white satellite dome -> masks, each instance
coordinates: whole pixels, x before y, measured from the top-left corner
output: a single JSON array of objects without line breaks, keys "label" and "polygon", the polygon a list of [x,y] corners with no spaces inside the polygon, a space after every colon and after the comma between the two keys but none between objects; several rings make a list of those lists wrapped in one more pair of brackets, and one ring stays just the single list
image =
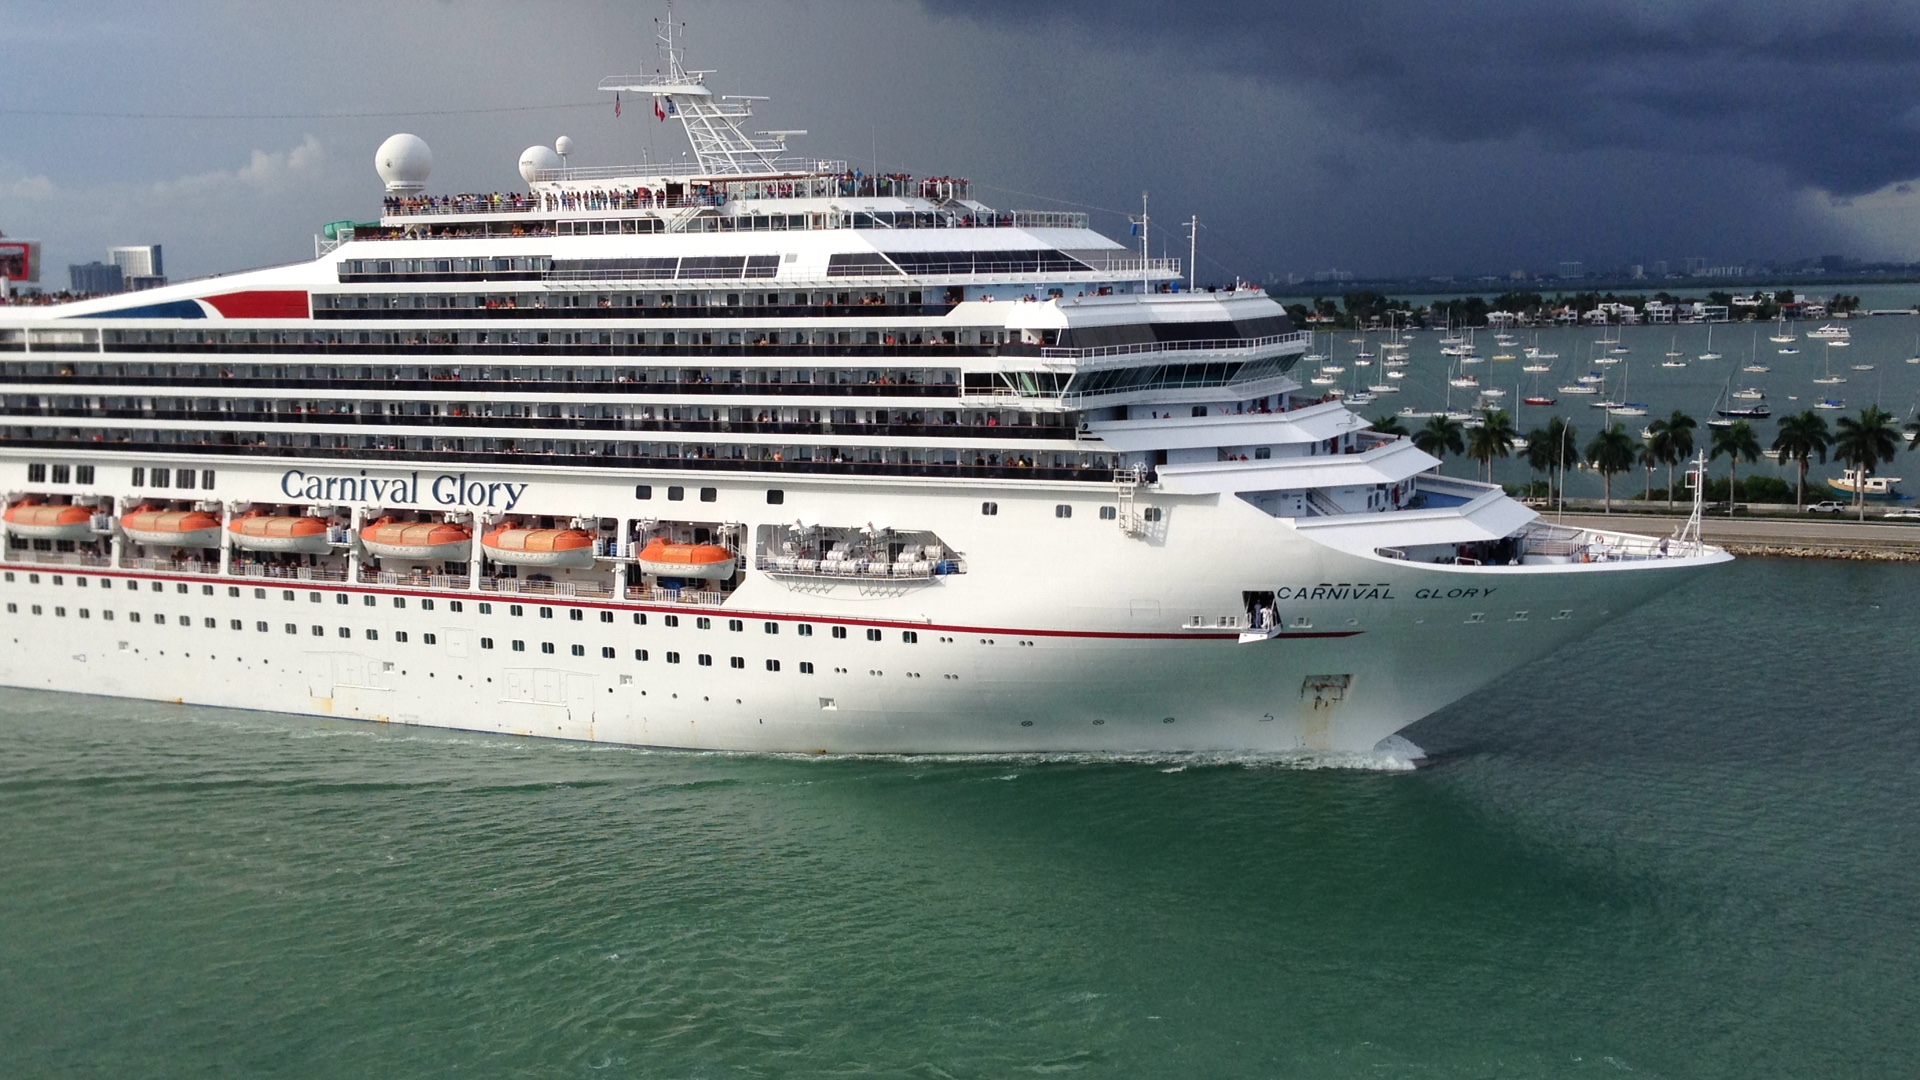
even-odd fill
[{"label": "white satellite dome", "polygon": [[526,149],[519,158],[518,169],[523,179],[531,185],[537,172],[559,170],[562,166],[561,158],[553,149],[543,145],[535,145]]},{"label": "white satellite dome", "polygon": [[556,139],[554,149],[563,158],[572,153],[574,146],[573,141],[569,136],[562,135]]},{"label": "white satellite dome", "polygon": [[375,168],[390,194],[413,194],[424,190],[433,162],[431,150],[424,140],[414,134],[400,133],[391,136],[380,145],[375,156]]}]

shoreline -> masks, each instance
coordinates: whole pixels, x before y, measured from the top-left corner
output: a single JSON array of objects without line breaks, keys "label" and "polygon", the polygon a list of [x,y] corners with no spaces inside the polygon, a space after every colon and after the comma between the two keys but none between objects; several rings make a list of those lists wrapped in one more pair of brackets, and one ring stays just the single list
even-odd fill
[{"label": "shoreline", "polygon": [[[1920,526],[1804,517],[1708,517],[1702,521],[1702,538],[1737,556],[1829,559],[1853,561],[1920,562]],[[1605,514],[1584,511],[1567,513],[1558,520],[1552,513],[1541,513],[1542,521],[1560,521],[1583,528],[1661,535],[1684,522],[1686,516],[1644,512]]]}]

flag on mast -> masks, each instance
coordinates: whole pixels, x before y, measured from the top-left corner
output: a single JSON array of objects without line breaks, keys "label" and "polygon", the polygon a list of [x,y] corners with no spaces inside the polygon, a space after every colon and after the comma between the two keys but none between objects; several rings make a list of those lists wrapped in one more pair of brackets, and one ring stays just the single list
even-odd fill
[{"label": "flag on mast", "polygon": [[663,122],[667,118],[667,113],[662,107],[659,97],[655,97],[654,102],[654,111],[657,119]]},{"label": "flag on mast", "polygon": [[622,109],[620,96],[617,91],[616,95],[614,111],[614,116],[617,118],[621,116]]}]

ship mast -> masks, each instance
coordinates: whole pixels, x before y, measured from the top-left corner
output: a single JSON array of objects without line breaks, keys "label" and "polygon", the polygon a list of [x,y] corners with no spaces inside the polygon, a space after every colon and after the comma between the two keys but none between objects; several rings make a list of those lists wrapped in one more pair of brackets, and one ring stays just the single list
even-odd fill
[{"label": "ship mast", "polygon": [[736,175],[782,171],[778,159],[786,151],[785,136],[800,132],[760,132],[750,136],[740,125],[753,116],[751,102],[769,99],[758,95],[715,95],[705,82],[712,70],[687,69],[682,62],[684,24],[676,27],[670,2],[657,40],[666,65],[652,77],[616,76],[601,80],[599,90],[651,95],[660,116],[677,118],[682,123],[702,173],[709,175]]}]

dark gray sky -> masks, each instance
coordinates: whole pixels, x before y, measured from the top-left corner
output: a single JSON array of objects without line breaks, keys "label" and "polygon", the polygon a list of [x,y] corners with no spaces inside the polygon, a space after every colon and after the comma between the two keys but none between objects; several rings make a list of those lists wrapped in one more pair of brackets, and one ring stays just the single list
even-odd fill
[{"label": "dark gray sky", "polygon": [[[1564,258],[1599,264],[1705,257],[1717,265],[1825,253],[1920,259],[1920,57],[1920,4],[1744,1],[1309,0],[1207,4],[1143,0],[698,0],[680,3],[692,66],[717,68],[721,91],[771,94],[758,127],[811,129],[795,150],[922,174],[967,174],[998,207],[1096,208],[1096,224],[1117,235],[1146,188],[1170,254],[1185,255],[1174,221],[1201,215],[1201,276],[1286,274],[1335,267],[1373,274],[1546,269]],[[656,67],[654,6],[612,2],[541,5],[502,2],[57,4],[17,0],[0,8],[0,38],[12,67],[0,111],[0,231],[43,239],[57,288],[67,263],[101,257],[109,244],[163,242],[175,277],[302,259],[323,222],[378,213],[372,151],[388,133],[412,130],[434,147],[436,191],[519,188],[514,164],[524,146],[572,135],[578,164],[618,164],[685,150],[677,126],[657,124],[640,101],[616,121],[598,79]],[[45,113],[246,114],[426,113],[592,102],[572,109],[373,118],[130,119]]]}]

